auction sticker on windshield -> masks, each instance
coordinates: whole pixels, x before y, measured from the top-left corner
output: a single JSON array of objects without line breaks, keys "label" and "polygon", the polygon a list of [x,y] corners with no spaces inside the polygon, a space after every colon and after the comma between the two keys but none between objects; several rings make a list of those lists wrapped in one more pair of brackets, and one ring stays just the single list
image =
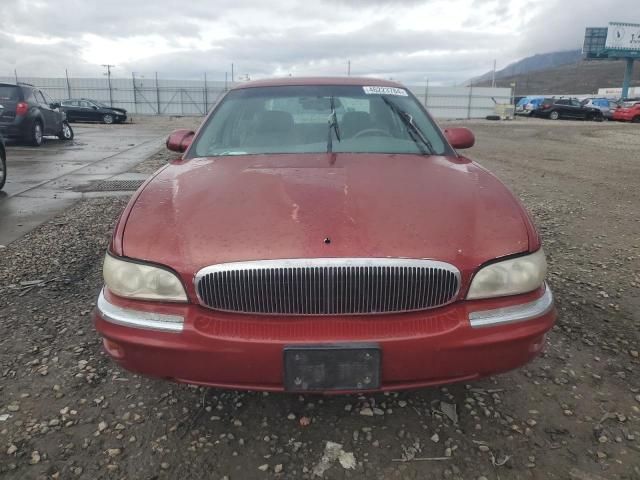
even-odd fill
[{"label": "auction sticker on windshield", "polygon": [[367,94],[391,95],[404,96],[408,96],[407,91],[401,88],[392,87],[376,86],[363,86],[364,93]]}]

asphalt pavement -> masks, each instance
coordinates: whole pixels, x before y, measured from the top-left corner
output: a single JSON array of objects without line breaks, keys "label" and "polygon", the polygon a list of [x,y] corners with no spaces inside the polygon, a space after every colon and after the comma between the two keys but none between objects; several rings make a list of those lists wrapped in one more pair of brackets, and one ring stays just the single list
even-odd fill
[{"label": "asphalt pavement", "polygon": [[86,187],[97,181],[118,179],[136,180],[147,175],[124,173],[162,147],[168,133],[166,124],[149,122],[122,125],[72,124],[75,134],[74,140],[67,142],[48,137],[42,147],[33,147],[7,144],[7,183],[0,193],[0,246],[8,244],[67,208],[79,199],[98,195],[98,193],[86,192]]}]

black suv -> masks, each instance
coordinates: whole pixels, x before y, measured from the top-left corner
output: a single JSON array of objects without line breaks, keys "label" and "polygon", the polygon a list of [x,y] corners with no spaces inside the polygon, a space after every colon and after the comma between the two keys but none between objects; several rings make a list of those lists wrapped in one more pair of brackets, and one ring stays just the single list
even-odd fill
[{"label": "black suv", "polygon": [[603,121],[604,117],[600,109],[583,105],[580,101],[574,98],[545,98],[540,105],[540,106],[532,111],[532,116],[549,118],[553,120],[557,120],[561,118],[572,119],[581,119],[599,121]]},{"label": "black suv", "polygon": [[34,146],[40,146],[43,142],[43,136],[56,136],[63,140],[73,140],[73,131],[67,121],[65,113],[59,110],[60,105],[52,100],[48,95],[37,88],[27,84],[14,84],[0,83],[0,130],[0,134],[6,139],[26,142]]},{"label": "black suv", "polygon": [[84,121],[91,122],[102,122],[106,124],[121,123],[127,120],[127,111],[124,109],[111,107],[95,100],[83,99],[69,99],[61,101],[61,108],[66,114],[69,121],[72,122]]}]

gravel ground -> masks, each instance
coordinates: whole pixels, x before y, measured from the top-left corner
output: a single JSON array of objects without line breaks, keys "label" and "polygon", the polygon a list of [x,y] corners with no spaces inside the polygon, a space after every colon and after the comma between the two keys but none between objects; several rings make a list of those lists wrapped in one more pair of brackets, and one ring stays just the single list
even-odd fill
[{"label": "gravel ground", "polygon": [[[640,479],[640,383],[638,349],[640,333],[640,204],[637,183],[640,176],[640,135],[637,126],[572,122],[519,121],[507,123],[469,122],[479,141],[470,154],[497,174],[520,195],[540,225],[550,264],[550,280],[556,294],[560,320],[549,336],[546,352],[526,368],[470,384],[385,395],[325,397],[250,393],[199,388],[136,376],[121,370],[104,355],[89,317],[101,284],[100,265],[114,221],[125,202],[120,197],[84,201],[0,251],[0,477],[10,479],[55,478],[117,479],[208,478],[216,479],[319,478],[572,479]],[[161,153],[138,168],[146,172],[164,163],[171,154]]]}]

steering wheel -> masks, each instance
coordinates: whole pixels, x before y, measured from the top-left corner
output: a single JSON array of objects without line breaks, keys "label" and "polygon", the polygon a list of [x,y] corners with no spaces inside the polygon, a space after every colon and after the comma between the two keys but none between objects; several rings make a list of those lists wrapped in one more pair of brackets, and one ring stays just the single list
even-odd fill
[{"label": "steering wheel", "polygon": [[392,137],[392,135],[388,132],[384,130],[377,128],[369,128],[360,131],[354,135],[353,136],[352,138],[358,138],[364,136],[370,136],[377,133],[382,134],[387,137]]}]

